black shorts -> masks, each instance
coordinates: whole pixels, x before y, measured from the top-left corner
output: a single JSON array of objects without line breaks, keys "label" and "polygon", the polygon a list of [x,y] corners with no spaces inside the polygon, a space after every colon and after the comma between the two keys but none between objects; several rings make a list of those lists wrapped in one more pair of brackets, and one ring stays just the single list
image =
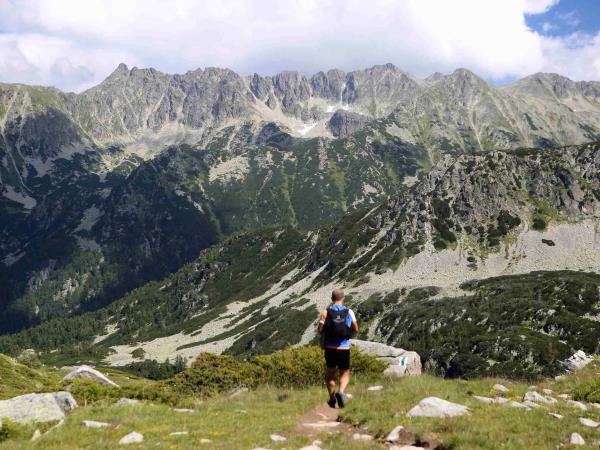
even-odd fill
[{"label": "black shorts", "polygon": [[350,351],[348,348],[347,350],[333,349],[325,348],[325,356],[326,364],[327,368],[337,368],[340,370],[348,370],[350,367]]}]

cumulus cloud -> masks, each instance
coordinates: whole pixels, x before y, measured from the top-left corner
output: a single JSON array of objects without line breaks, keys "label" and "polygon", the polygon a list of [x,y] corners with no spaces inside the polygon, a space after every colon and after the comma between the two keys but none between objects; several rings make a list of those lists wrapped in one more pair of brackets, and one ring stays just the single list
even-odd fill
[{"label": "cumulus cloud", "polygon": [[109,74],[119,62],[171,72],[182,72],[199,67],[214,66],[228,67],[245,74],[256,72],[267,75],[286,69],[298,70],[307,74],[334,67],[349,70],[390,62],[418,76],[425,76],[435,71],[447,72],[459,67],[466,67],[489,79],[501,79],[522,76],[541,70],[558,71],[571,77],[600,78],[600,68],[584,60],[599,55],[598,36],[580,37],[576,46],[566,38],[552,38],[538,34],[526,26],[525,14],[541,14],[556,4],[558,0],[454,0],[408,0],[400,2],[393,0],[228,0],[222,1],[162,0],[0,0],[0,81],[56,85],[61,88],[78,91],[97,83]]}]

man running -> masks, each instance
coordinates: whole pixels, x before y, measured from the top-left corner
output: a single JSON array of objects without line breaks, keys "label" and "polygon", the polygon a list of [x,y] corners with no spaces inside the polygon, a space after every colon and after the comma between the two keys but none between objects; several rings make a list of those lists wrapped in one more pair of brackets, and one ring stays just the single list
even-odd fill
[{"label": "man running", "polygon": [[[323,345],[326,364],[326,380],[329,396],[328,405],[334,409],[336,404],[341,408],[345,407],[346,398],[344,392],[350,380],[350,337],[358,332],[358,325],[353,311],[344,305],[345,296],[342,289],[337,288],[332,291],[332,304],[322,312],[318,327],[318,333],[323,336]],[[336,394],[336,373],[339,369],[340,380],[339,390]]]}]

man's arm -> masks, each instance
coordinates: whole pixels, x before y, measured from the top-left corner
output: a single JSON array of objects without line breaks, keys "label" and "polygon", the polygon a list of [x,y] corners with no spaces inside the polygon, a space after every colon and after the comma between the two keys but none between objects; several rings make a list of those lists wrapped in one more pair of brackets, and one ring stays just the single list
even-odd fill
[{"label": "man's arm", "polygon": [[352,336],[356,336],[359,332],[359,329],[358,324],[354,313],[351,309],[350,311],[350,315],[352,320],[351,325],[351,332]]},{"label": "man's arm", "polygon": [[324,310],[321,315],[319,321],[319,323],[317,328],[317,332],[321,335],[324,333],[325,323],[327,314],[327,310]]}]

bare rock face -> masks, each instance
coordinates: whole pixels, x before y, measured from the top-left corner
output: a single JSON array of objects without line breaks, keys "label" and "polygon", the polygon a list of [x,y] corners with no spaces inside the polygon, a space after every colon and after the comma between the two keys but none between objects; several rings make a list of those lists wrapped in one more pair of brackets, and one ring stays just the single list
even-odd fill
[{"label": "bare rock face", "polygon": [[385,344],[368,341],[353,339],[352,344],[362,352],[375,357],[389,364],[388,368],[384,371],[384,375],[397,377],[421,375],[422,371],[422,366],[420,357],[418,353],[390,346]]},{"label": "bare rock face", "polygon": [[360,114],[343,110],[337,110],[330,119],[327,126],[335,137],[347,137],[362,129],[368,122],[369,118]]},{"label": "bare rock face", "polygon": [[72,380],[77,378],[89,380],[102,384],[109,385],[115,387],[119,386],[111,380],[106,376],[97,370],[87,365],[83,365],[78,367],[65,376],[62,380]]},{"label": "bare rock face", "polygon": [[71,394],[67,392],[61,391],[60,392],[37,394],[28,394],[16,397],[6,400],[0,401],[0,417],[5,417],[12,421],[19,423],[25,423],[59,421],[64,419],[66,414],[77,407],[77,403]]}]

